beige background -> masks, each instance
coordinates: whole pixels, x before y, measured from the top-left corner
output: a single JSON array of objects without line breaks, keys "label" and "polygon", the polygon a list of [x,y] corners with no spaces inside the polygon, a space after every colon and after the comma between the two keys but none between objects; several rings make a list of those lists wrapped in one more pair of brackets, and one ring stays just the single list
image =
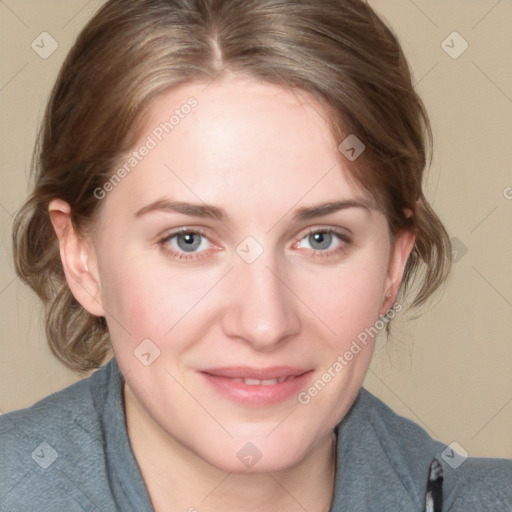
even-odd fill
[{"label": "beige background", "polygon": [[[511,155],[512,115],[512,71],[510,60],[512,45],[512,3],[507,0],[385,0],[369,2],[386,19],[398,35],[413,68],[417,88],[425,102],[432,121],[435,138],[435,160],[426,185],[429,196],[455,241],[457,256],[449,282],[419,317],[395,324],[395,336],[387,341],[381,340],[365,385],[398,412],[421,424],[433,436],[447,443],[457,441],[470,455],[512,457],[512,272],[512,159]],[[0,273],[1,334],[0,355],[0,409],[4,412],[28,405],[78,379],[52,357],[44,341],[39,305],[34,295],[14,276],[10,240],[11,217],[27,194],[27,175],[37,125],[43,113],[44,104],[63,58],[80,29],[100,4],[101,0],[4,0],[0,2],[1,48],[0,106],[1,110]],[[31,43],[45,30],[58,42],[58,49],[44,60],[31,47]],[[456,30],[470,46],[456,60],[446,53],[441,43]],[[461,41],[447,38],[454,52],[461,48]]]}]

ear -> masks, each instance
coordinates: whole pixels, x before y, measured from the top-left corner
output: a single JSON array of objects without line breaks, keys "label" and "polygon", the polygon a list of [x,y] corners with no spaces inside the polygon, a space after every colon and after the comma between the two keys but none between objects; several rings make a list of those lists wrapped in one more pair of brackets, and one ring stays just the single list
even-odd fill
[{"label": "ear", "polygon": [[388,309],[391,308],[395,301],[399,292],[406,264],[415,242],[415,236],[413,232],[405,229],[398,232],[395,236],[390,258],[388,268],[382,306],[380,315],[385,314]]},{"label": "ear", "polygon": [[91,241],[80,236],[77,232],[71,220],[71,210],[68,203],[60,199],[54,199],[49,204],[48,208],[51,221],[59,241],[60,254],[67,282],[76,300],[90,313],[96,316],[104,316],[104,310],[101,299],[101,290],[95,254]]}]

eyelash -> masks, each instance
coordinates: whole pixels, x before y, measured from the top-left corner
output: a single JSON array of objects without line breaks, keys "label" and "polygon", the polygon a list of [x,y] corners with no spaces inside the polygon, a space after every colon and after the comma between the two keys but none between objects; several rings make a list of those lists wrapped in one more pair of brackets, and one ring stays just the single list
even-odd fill
[{"label": "eyelash", "polygon": [[[209,240],[205,232],[196,228],[192,229],[182,228],[166,235],[158,241],[159,244],[167,255],[174,260],[199,260],[206,256],[207,250],[198,252],[185,253],[185,251],[181,252],[174,249],[169,249],[169,241],[178,235],[183,234],[190,234],[199,235]],[[335,249],[327,250],[312,250],[312,257],[317,258],[331,257],[347,251],[348,247],[352,244],[352,240],[350,236],[343,232],[330,228],[313,228],[296,240],[293,245],[300,242],[305,238],[313,234],[319,233],[335,235],[340,240],[340,244]]]}]

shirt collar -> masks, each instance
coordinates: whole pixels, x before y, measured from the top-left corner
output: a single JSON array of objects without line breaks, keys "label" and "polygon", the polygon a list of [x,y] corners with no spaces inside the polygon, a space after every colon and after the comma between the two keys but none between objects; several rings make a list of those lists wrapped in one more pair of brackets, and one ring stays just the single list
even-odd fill
[{"label": "shirt collar", "polygon": [[[413,486],[407,479],[407,472],[402,475],[397,473],[388,453],[385,436],[377,435],[380,418],[370,399],[371,395],[366,390],[361,389],[353,405],[345,417],[335,428],[337,435],[337,449],[335,491],[330,512],[349,510],[353,512],[366,512],[370,510],[420,510],[422,497],[414,495]],[[124,496],[131,504],[134,511],[153,511],[150,499],[129,441],[126,427],[123,394],[124,379],[114,358],[107,363],[108,379],[108,392],[104,410],[105,438],[109,473],[118,483],[112,487],[122,489]]]},{"label": "shirt collar", "polygon": [[112,485],[113,492],[124,492],[124,499],[119,497],[118,502],[128,501],[136,512],[153,512],[153,508],[138,465],[131,447],[126,427],[123,393],[124,379],[114,358],[107,363],[108,379],[108,392],[104,410],[105,438],[105,443],[109,468],[108,474],[117,480],[117,485]]}]

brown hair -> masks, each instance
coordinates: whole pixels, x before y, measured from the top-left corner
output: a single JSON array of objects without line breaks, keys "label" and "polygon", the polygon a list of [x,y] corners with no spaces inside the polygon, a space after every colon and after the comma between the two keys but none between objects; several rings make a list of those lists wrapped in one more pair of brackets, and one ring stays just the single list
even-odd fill
[{"label": "brown hair", "polygon": [[[46,307],[46,334],[52,352],[68,367],[79,373],[101,366],[110,346],[105,319],[88,314],[75,299],[67,285],[61,263],[57,239],[48,215],[48,202],[57,197],[69,202],[74,228],[84,231],[97,215],[101,202],[94,193],[112,174],[121,155],[131,148],[150,100],[174,86],[193,81],[212,81],[229,66],[229,72],[312,94],[324,107],[334,138],[341,143],[348,134],[354,134],[365,144],[365,152],[349,166],[353,177],[371,193],[388,218],[391,234],[405,228],[416,232],[416,243],[407,263],[401,289],[401,297],[420,275],[420,287],[411,305],[421,306],[446,278],[450,264],[450,241],[445,229],[423,195],[422,182],[428,155],[432,159],[432,134],[426,111],[412,84],[409,67],[395,35],[363,0],[108,0],[81,32],[62,66],[45,113],[33,159],[33,192],[16,217],[13,229],[14,256],[17,274],[39,295]],[[404,214],[405,207],[414,212],[408,220]]]}]

